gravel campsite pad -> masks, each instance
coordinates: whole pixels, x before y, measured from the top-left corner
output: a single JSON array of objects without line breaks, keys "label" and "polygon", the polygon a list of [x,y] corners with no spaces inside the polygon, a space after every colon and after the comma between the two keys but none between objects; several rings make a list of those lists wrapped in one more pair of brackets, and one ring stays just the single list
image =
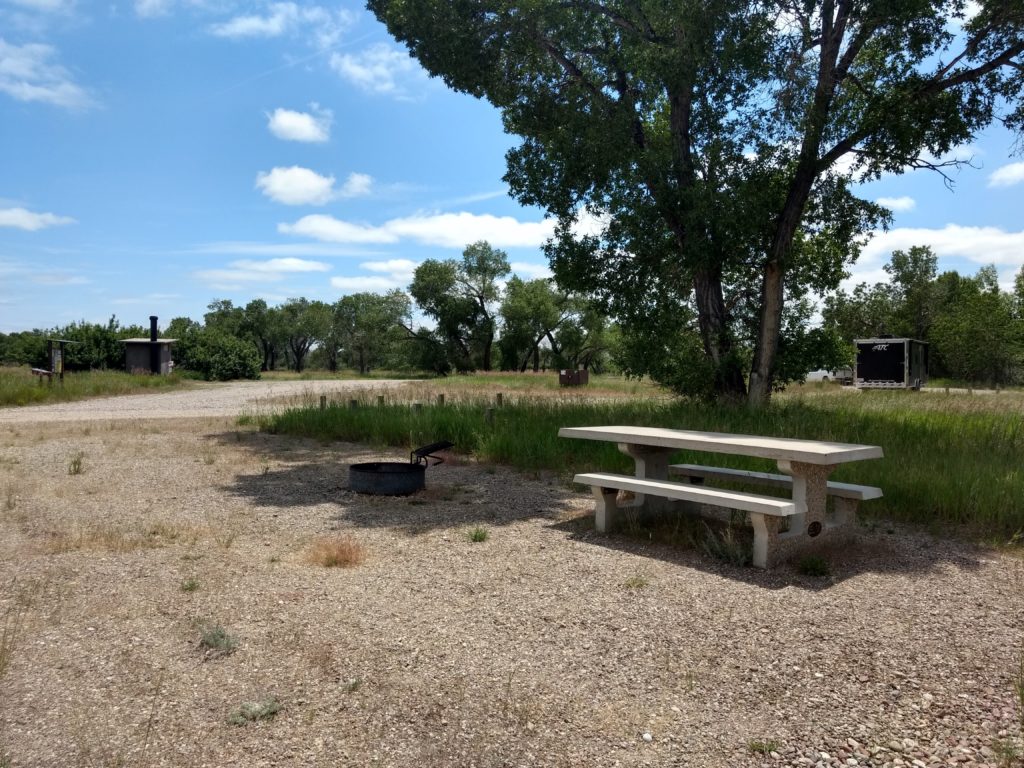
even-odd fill
[{"label": "gravel campsite pad", "polygon": [[[771,766],[999,766],[1019,743],[1020,717],[1015,698],[1024,623],[1024,560],[883,523],[862,528],[857,545],[829,555],[830,576],[807,577],[788,567],[769,572],[733,567],[698,552],[592,532],[591,497],[553,476],[528,476],[454,458],[427,470],[427,491],[407,498],[363,497],[348,490],[346,466],[359,461],[402,458],[402,453],[267,435],[173,393],[145,396],[163,418],[115,418],[116,402],[134,408],[135,397],[57,406],[49,417],[28,419],[34,409],[0,410],[0,764],[15,766]],[[348,536],[366,555],[354,568],[324,568],[307,557],[315,540]]]}]

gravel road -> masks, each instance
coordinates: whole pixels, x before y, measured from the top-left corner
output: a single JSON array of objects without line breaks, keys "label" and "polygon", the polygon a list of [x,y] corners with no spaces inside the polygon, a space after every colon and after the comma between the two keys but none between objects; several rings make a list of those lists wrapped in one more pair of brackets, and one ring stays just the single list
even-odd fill
[{"label": "gravel road", "polygon": [[120,396],[24,407],[0,408],[0,423],[20,423],[110,420],[170,419],[177,418],[234,417],[246,410],[265,408],[273,401],[283,398],[302,396],[306,394],[336,397],[358,390],[379,389],[403,385],[408,382],[400,380],[308,380],[304,381],[256,381],[216,383],[198,383],[183,390]]}]

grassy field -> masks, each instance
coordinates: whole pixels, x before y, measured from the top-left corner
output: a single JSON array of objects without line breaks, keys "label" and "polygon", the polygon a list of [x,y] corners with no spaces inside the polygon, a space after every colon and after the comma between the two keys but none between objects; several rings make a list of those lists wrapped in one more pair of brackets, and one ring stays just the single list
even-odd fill
[{"label": "grassy field", "polygon": [[0,370],[0,406],[20,406],[50,402],[69,401],[92,397],[131,394],[155,390],[163,390],[183,386],[183,381],[177,375],[165,376],[136,375],[117,371],[96,371],[76,373],[66,373],[62,384],[56,379],[50,384],[31,373],[29,367],[16,367],[2,366]]},{"label": "grassy field", "polygon": [[[314,403],[259,418],[260,426],[270,432],[395,447],[403,451],[438,440],[452,440],[460,453],[530,471],[550,470],[565,476],[584,470],[630,471],[632,463],[610,444],[557,438],[558,427],[609,424],[646,425],[881,445],[886,458],[839,467],[832,479],[880,486],[886,496],[864,506],[864,513],[934,527],[965,526],[969,534],[993,541],[1010,541],[1024,532],[1024,485],[1024,394],[1013,392],[985,395],[844,390],[832,385],[805,385],[776,397],[771,407],[761,411],[713,406],[670,398],[655,388],[619,380],[599,380],[593,388],[560,391],[537,379],[513,386],[501,377],[472,377],[473,382],[424,382],[399,395],[366,394],[355,409],[338,402],[322,410]],[[766,470],[774,469],[768,461],[740,457],[679,452],[675,460]],[[504,404],[495,406],[499,391]]]}]

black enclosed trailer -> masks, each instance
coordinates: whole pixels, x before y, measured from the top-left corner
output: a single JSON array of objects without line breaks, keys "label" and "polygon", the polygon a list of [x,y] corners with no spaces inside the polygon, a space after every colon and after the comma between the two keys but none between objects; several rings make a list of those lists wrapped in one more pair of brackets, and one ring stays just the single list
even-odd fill
[{"label": "black enclosed trailer", "polygon": [[928,381],[928,344],[917,340],[902,338],[855,339],[856,351],[856,360],[854,376],[854,383],[857,388],[884,388],[888,389],[909,388],[918,389]]}]

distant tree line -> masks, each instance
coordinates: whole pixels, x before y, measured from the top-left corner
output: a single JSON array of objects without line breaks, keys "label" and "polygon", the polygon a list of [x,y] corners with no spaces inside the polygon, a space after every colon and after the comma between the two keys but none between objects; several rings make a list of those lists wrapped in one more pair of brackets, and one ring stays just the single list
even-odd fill
[{"label": "distant tree line", "polygon": [[[364,375],[375,369],[426,371],[436,373],[581,367],[598,372],[616,368],[622,355],[619,331],[592,301],[558,291],[550,279],[524,280],[513,274],[506,254],[482,241],[467,246],[461,260],[427,260],[417,268],[408,292],[396,289],[383,294],[364,292],[345,296],[332,303],[300,297],[272,306],[260,298],[238,307],[229,299],[212,300],[201,322],[185,317],[174,317],[160,335],[177,340],[172,353],[177,367],[211,380],[259,377],[261,370],[353,369]],[[84,342],[69,349],[68,369],[124,368],[124,338],[148,337],[148,327],[122,327],[114,317],[106,326],[83,322],[49,330],[36,330],[0,336],[0,362],[47,367],[45,338],[59,338]],[[414,322],[416,307],[421,314],[421,322]]]},{"label": "distant tree line", "polygon": [[923,340],[930,344],[930,375],[995,385],[1024,382],[1024,268],[1017,274],[1012,292],[1000,290],[995,266],[984,266],[973,276],[963,276],[955,271],[937,272],[937,257],[929,247],[913,247],[906,251],[894,251],[885,269],[890,278],[889,282],[857,285],[851,293],[841,291],[827,298],[823,310],[824,325],[849,342],[856,338],[872,338],[885,335]]}]

